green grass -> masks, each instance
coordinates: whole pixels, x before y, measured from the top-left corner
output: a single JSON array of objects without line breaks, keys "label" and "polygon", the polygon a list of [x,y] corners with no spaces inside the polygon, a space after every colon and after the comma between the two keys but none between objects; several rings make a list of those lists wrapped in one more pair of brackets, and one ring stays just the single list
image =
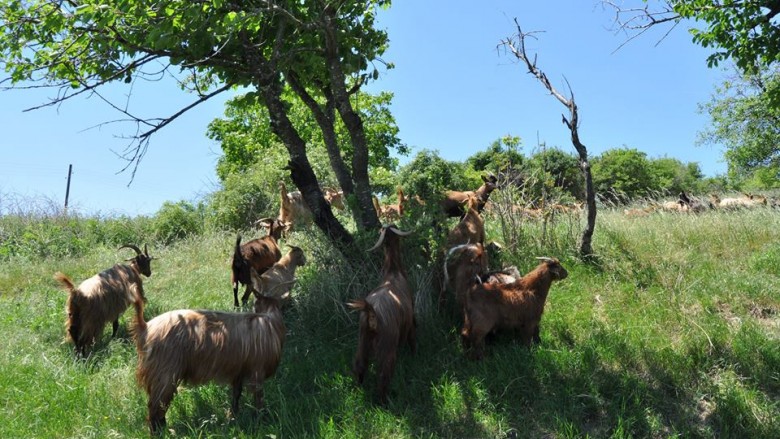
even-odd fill
[{"label": "green grass", "polygon": [[[310,263],[300,269],[293,305],[285,314],[288,336],[280,369],[265,385],[267,410],[253,414],[246,395],[237,420],[228,419],[229,391],[226,386],[181,387],[168,413],[168,437],[455,437],[615,437],[727,437],[780,438],[780,211],[759,210],[736,212],[709,212],[696,216],[661,214],[629,219],[618,212],[600,212],[594,243],[598,256],[596,264],[583,264],[572,256],[577,233],[564,221],[549,226],[544,236],[538,224],[524,222],[517,241],[500,256],[502,265],[516,264],[523,273],[534,267],[533,255],[559,256],[571,275],[552,287],[542,325],[542,344],[526,350],[509,334],[498,334],[488,345],[486,358],[480,362],[467,361],[460,347],[457,319],[435,311],[430,272],[412,247],[407,255],[412,286],[417,291],[418,353],[402,348],[387,407],[375,405],[375,373],[369,374],[365,387],[356,387],[349,372],[357,338],[357,318],[343,303],[372,289],[378,281],[379,256],[366,259],[361,268],[342,270],[339,257],[317,233],[296,232],[288,241],[305,249]],[[79,281],[127,257],[112,245],[64,257],[11,256],[0,263],[0,437],[147,437],[146,396],[135,383],[136,350],[126,329],[131,313],[124,315],[118,337],[110,340],[108,328],[87,361],[75,359],[71,345],[63,343],[65,294],[56,287],[51,274],[60,270]],[[234,233],[209,233],[165,247],[151,246],[153,276],[144,282],[149,302],[145,318],[176,308],[230,309],[229,265]],[[488,217],[488,238],[502,239],[495,221]]]}]

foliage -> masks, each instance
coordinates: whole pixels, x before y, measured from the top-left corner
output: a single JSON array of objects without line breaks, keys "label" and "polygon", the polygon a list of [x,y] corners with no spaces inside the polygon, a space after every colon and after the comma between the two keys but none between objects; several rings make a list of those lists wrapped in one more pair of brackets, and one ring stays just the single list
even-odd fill
[{"label": "foliage", "polygon": [[168,245],[188,237],[198,235],[202,233],[204,223],[203,218],[205,206],[200,202],[197,206],[185,201],[180,201],[175,203],[169,202],[165,202],[160,209],[155,215],[152,222],[152,226],[155,238],[159,242]]},{"label": "foliage", "polygon": [[[217,163],[217,175],[223,182],[230,173],[245,172],[251,167],[271,161],[280,169],[286,168],[288,156],[283,143],[272,130],[269,113],[256,99],[256,95],[251,93],[235,97],[225,104],[225,117],[213,120],[209,125],[207,133],[208,137],[218,142],[223,152]],[[369,152],[369,173],[395,172],[398,160],[390,156],[391,150],[401,155],[408,155],[408,147],[398,139],[398,128],[389,109],[392,93],[383,92],[377,95],[357,93],[353,100],[360,103],[358,110],[361,115],[368,140]],[[300,135],[307,140],[307,154],[322,186],[338,187],[338,182],[330,165],[321,130],[308,108],[289,90],[284,96],[289,103],[288,114]],[[337,140],[343,157],[348,158],[354,153],[350,140],[343,123],[339,120],[336,125]]]},{"label": "foliage", "polygon": [[466,159],[466,164],[478,171],[484,171],[505,174],[511,179],[507,174],[513,170],[522,169],[524,162],[524,157],[520,152],[522,143],[520,137],[507,135],[492,142],[485,150],[476,152]]},{"label": "foliage", "polygon": [[244,173],[229,174],[223,183],[221,189],[210,194],[207,202],[206,217],[207,228],[236,230],[252,227],[255,221],[264,217],[276,217],[279,205],[277,180],[271,178],[261,169],[251,169]]},{"label": "foliage", "polygon": [[404,190],[410,194],[415,194],[425,200],[431,200],[437,204],[445,190],[474,190],[482,184],[478,173],[474,171],[468,173],[465,164],[458,162],[451,162],[444,159],[435,151],[422,150],[407,164],[401,167],[398,176],[399,181],[403,183]]},{"label": "foliage", "polygon": [[592,160],[593,182],[597,192],[603,197],[617,201],[624,201],[649,195],[654,188],[654,180],[647,154],[636,149],[625,147],[606,151]]},{"label": "foliage", "polygon": [[546,182],[549,187],[559,188],[572,197],[578,200],[584,200],[585,196],[584,183],[578,157],[573,154],[564,152],[561,148],[547,148],[545,147],[540,149],[529,158],[527,168],[529,173],[532,175],[544,176],[541,180]]},{"label": "foliage", "polygon": [[708,144],[723,144],[726,148],[725,157],[728,164],[729,177],[736,182],[747,180],[752,181],[749,185],[758,188],[766,188],[777,187],[780,175],[780,107],[771,100],[772,94],[780,91],[780,70],[776,69],[753,75],[742,75],[726,81],[713,93],[710,102],[700,106],[700,110],[709,114],[712,126],[700,135],[700,142]]}]

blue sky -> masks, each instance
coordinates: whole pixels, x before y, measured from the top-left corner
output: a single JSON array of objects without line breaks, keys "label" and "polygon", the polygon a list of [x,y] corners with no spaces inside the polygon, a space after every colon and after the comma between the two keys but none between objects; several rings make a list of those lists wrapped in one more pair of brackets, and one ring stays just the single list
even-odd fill
[{"label": "blue sky", "polygon": [[[386,90],[395,93],[393,108],[402,141],[413,147],[413,154],[420,149],[436,149],[448,160],[462,160],[504,135],[521,136],[523,152],[531,153],[542,143],[573,152],[567,129],[560,122],[565,110],[514,58],[497,47],[502,39],[514,34],[516,17],[525,31],[544,31],[526,43],[529,52],[538,53],[538,64],[559,90],[565,91],[564,77],[573,88],[580,113],[580,137],[593,157],[608,149],[625,146],[642,150],[651,157],[673,157],[686,162],[698,162],[706,176],[726,172],[719,147],[695,146],[696,134],[707,127],[709,117],[697,113],[697,105],[707,101],[726,73],[706,66],[708,51],[693,44],[684,26],[680,26],[658,44],[666,29],[648,33],[614,52],[626,38],[610,31],[612,12],[599,6],[595,0],[454,2],[441,0],[395,1],[391,9],[382,12],[379,25],[387,29],[392,43],[382,58],[396,65],[369,88],[373,91]],[[0,209],[7,210],[13,203],[42,198],[64,202],[68,163],[74,166],[69,205],[86,214],[153,214],[165,201],[196,200],[218,187],[214,169],[220,153],[219,145],[205,137],[207,123],[223,114],[224,98],[217,98],[189,112],[156,135],[130,186],[130,172],[119,172],[127,164],[116,156],[128,143],[120,137],[132,132],[133,126],[99,125],[121,117],[95,96],[65,102],[59,106],[27,112],[21,110],[49,101],[54,91],[20,90],[0,93],[0,114],[5,128],[0,143]],[[105,94],[122,100],[132,91],[129,107],[148,116],[168,116],[194,99],[169,81],[112,86]]]}]

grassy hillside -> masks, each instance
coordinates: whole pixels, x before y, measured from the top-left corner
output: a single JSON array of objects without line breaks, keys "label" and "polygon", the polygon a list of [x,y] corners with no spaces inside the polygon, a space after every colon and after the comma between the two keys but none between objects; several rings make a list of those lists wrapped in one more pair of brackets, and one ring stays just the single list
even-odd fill
[{"label": "grassy hillside", "polygon": [[[305,249],[310,263],[300,269],[293,305],[285,314],[288,336],[281,367],[265,387],[267,410],[253,415],[246,392],[238,419],[228,420],[229,388],[217,385],[181,388],[168,413],[169,437],[670,437],[780,437],[780,211],[757,210],[737,212],[710,212],[697,216],[657,214],[632,220],[617,212],[600,212],[595,238],[598,263],[586,265],[573,258],[569,249],[577,231],[564,222],[546,230],[527,222],[511,235],[519,239],[502,254],[503,264],[515,264],[525,273],[535,266],[534,255],[558,256],[571,275],[552,287],[542,324],[542,344],[526,350],[506,334],[499,334],[488,344],[486,358],[479,363],[466,360],[460,346],[457,319],[435,311],[430,273],[415,248],[406,248],[412,285],[417,290],[418,353],[402,349],[386,408],[374,404],[375,373],[368,375],[366,388],[356,387],[348,371],[357,341],[357,318],[343,303],[370,290],[378,281],[379,257],[367,258],[362,268],[343,270],[338,255],[315,233],[297,232],[288,241]],[[11,257],[0,265],[0,437],[146,437],[146,394],[135,385],[136,352],[126,328],[132,313],[125,313],[118,338],[109,340],[109,328],[87,361],[75,359],[71,345],[63,344],[66,294],[57,288],[51,274],[62,270],[78,282],[130,255],[105,247],[88,251],[75,258]],[[228,265],[235,236],[231,233],[210,233],[166,247],[151,246],[153,276],[145,282],[148,300],[146,320],[164,311],[181,308],[230,309],[232,302]],[[496,221],[488,220],[490,238],[505,236]]]}]

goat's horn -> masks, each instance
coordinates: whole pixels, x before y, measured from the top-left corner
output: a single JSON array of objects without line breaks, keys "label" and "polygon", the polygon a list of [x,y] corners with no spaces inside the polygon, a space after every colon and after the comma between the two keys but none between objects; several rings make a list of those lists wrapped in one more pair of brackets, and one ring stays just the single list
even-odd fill
[{"label": "goat's horn", "polygon": [[407,236],[413,233],[414,232],[408,231],[403,231],[399,229],[394,225],[391,225],[387,226],[387,229],[392,229],[392,231],[396,234],[400,236]]},{"label": "goat's horn", "polygon": [[370,252],[376,249],[382,245],[384,241],[387,228],[388,227],[383,227],[381,230],[379,239],[378,240],[374,246],[367,250],[367,252]]},{"label": "goat's horn", "polygon": [[547,257],[536,257],[537,260],[539,260],[547,262],[552,262],[553,260],[553,258]]},{"label": "goat's horn", "polygon": [[269,217],[265,217],[267,218],[263,218],[259,219],[252,224],[257,225],[259,224],[262,223],[272,222],[271,218]]},{"label": "goat's horn", "polygon": [[142,254],[141,250],[136,246],[132,244],[126,244],[118,248],[118,250],[125,248],[129,248],[134,250],[138,256],[139,255]]}]

